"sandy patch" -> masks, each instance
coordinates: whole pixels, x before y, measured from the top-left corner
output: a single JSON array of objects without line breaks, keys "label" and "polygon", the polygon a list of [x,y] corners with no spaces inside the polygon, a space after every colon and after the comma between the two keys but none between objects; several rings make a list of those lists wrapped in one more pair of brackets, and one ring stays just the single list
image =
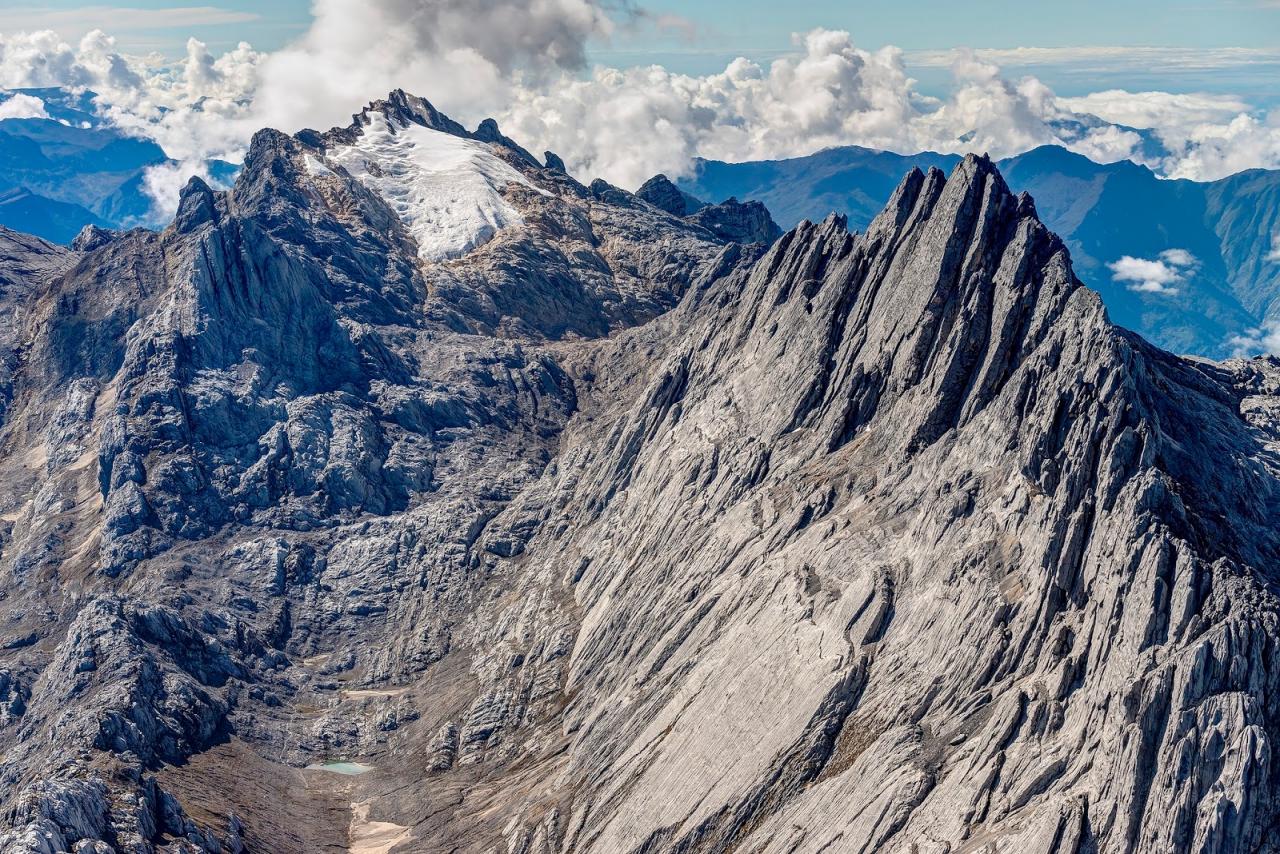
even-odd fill
[{"label": "sandy patch", "polygon": [[385,698],[397,697],[408,691],[408,687],[401,687],[389,689],[368,689],[342,690],[340,693],[343,699],[351,699],[370,698],[374,697]]},{"label": "sandy patch", "polygon": [[371,801],[351,803],[352,817],[349,832],[349,854],[388,854],[397,845],[407,840],[411,834],[409,828],[392,823],[370,821],[368,818]]}]

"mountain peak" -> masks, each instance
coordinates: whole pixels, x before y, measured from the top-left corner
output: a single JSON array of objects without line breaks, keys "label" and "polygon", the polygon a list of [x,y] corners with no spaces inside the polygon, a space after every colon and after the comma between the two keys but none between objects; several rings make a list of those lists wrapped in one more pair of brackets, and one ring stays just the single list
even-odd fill
[{"label": "mountain peak", "polygon": [[[1034,208],[1011,193],[989,157],[968,157],[959,163],[949,178],[937,169],[910,171],[899,184],[885,209],[862,235],[846,236],[843,218],[829,218],[820,226],[803,225],[779,241],[770,254],[770,292],[754,297],[765,303],[787,303],[804,296],[805,313],[793,317],[808,328],[812,317],[826,318],[825,343],[812,345],[835,361],[832,367],[816,371],[816,383],[794,420],[806,423],[815,417],[836,445],[847,442],[874,413],[896,401],[915,400],[899,417],[897,428],[909,447],[922,447],[979,412],[1054,324],[1079,286],[1064,245],[1034,216]],[[861,377],[852,397],[833,380],[838,374]]]},{"label": "mountain peak", "polygon": [[682,217],[691,212],[684,194],[663,174],[657,174],[646,181],[638,188],[635,195],[639,198],[673,215]]},{"label": "mountain peak", "polygon": [[467,137],[471,136],[464,127],[438,110],[428,100],[411,94],[402,89],[395,89],[384,99],[375,100],[353,116],[353,130],[369,125],[371,113],[379,113],[386,117],[391,124],[402,126],[414,124],[453,135]]}]

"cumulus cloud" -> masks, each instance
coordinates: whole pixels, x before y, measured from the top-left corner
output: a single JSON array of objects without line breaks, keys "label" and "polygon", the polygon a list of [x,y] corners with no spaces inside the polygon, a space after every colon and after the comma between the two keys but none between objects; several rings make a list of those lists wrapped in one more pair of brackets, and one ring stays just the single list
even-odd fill
[{"label": "cumulus cloud", "polygon": [[1246,358],[1260,354],[1280,354],[1280,323],[1272,321],[1264,324],[1260,327],[1248,329],[1242,333],[1233,336],[1227,341],[1235,357]]},{"label": "cumulus cloud", "polygon": [[303,126],[328,127],[346,118],[356,107],[399,86],[455,109],[475,113],[496,111],[512,88],[545,84],[563,72],[584,69],[589,39],[610,37],[613,21],[594,0],[378,0],[315,0],[313,25],[299,41],[269,56],[262,66],[254,113],[262,119],[292,130]]},{"label": "cumulus cloud", "polygon": [[22,93],[13,93],[8,99],[0,102],[0,119],[49,118],[44,101],[37,97]]},{"label": "cumulus cloud", "polygon": [[1192,268],[1198,265],[1198,259],[1191,253],[1187,250],[1179,248],[1172,248],[1159,253],[1160,260],[1177,268]]},{"label": "cumulus cloud", "polygon": [[1156,259],[1144,259],[1126,255],[1108,265],[1115,281],[1127,283],[1128,289],[1137,292],[1173,295],[1179,292],[1177,285],[1198,265],[1198,259],[1186,249],[1173,248],[1162,252]]},{"label": "cumulus cloud", "polygon": [[1115,89],[1091,93],[1085,96],[1061,99],[1062,107],[1075,112],[1090,114],[1116,124],[1139,128],[1168,128],[1179,127],[1185,130],[1201,124],[1226,123],[1241,113],[1248,113],[1251,107],[1242,100],[1227,96],[1194,93],[1140,92]]},{"label": "cumulus cloud", "polygon": [[699,77],[674,74],[659,66],[621,70],[597,68],[589,80],[570,80],[551,88],[518,87],[498,117],[513,136],[552,148],[582,173],[632,187],[658,171],[679,175],[689,170],[693,154],[715,159],[738,160],[801,156],[825,147],[852,144],[901,151],[987,152],[994,156],[1008,156],[1042,144],[1059,142],[1112,161],[1126,156],[1142,141],[1135,133],[1105,129],[1064,136],[1054,125],[1071,115],[1061,110],[1051,90],[1033,77],[1014,82],[1003,79],[998,68],[968,52],[957,53],[953,67],[956,87],[949,98],[939,101],[919,94],[897,47],[869,51],[856,47],[847,32],[816,30],[796,38],[797,52],[764,66],[739,57],[722,72]]},{"label": "cumulus cloud", "polygon": [[[188,41],[186,58],[180,63],[159,63],[121,54],[114,39],[98,29],[87,34],[74,46],[48,30],[0,37],[0,88],[58,87],[96,93],[96,107],[106,121],[127,134],[156,141],[180,165],[153,167],[144,178],[144,188],[155,202],[154,219],[164,221],[175,211],[178,185],[170,186],[165,182],[183,180],[204,170],[207,159],[240,160],[247,139],[261,124],[250,107],[258,84],[257,68],[264,56],[244,43],[216,58],[197,39]],[[30,96],[18,94],[4,104]]]},{"label": "cumulus cloud", "polygon": [[[588,68],[588,48],[631,26],[681,29],[681,22],[649,15],[627,2],[611,6],[592,0],[314,0],[314,24],[297,42],[268,55],[245,44],[218,56],[193,39],[182,62],[168,64],[122,55],[109,35],[94,30],[73,46],[49,30],[0,38],[0,87],[60,86],[94,90],[105,118],[130,133],[154,139],[184,167],[154,171],[158,211],[168,213],[174,194],[160,188],[165,179],[179,180],[210,157],[237,160],[254,130],[269,125],[288,131],[345,124],[359,106],[397,86],[425,96],[465,124],[494,115],[507,133],[533,150],[553,149],[583,178],[601,177],[631,189],[655,173],[687,174],[695,156],[731,160],[801,156],[824,147],[851,144],[901,151],[983,152],[1005,157],[1045,143],[1059,143],[1100,162],[1144,160],[1163,175],[1207,179],[1252,166],[1280,166],[1280,133],[1273,119],[1232,98],[1114,90],[1077,98],[1060,98],[1037,77],[1007,78],[990,51],[958,51],[947,54],[954,83],[948,96],[936,100],[919,92],[900,49],[857,47],[847,32],[820,29],[795,36],[794,51],[764,65],[739,57],[715,74],[685,76],[660,67]],[[1158,139],[1164,150],[1151,154],[1151,138]]]},{"label": "cumulus cloud", "polygon": [[185,159],[159,164],[147,168],[142,175],[144,192],[152,199],[158,215],[163,219],[171,218],[178,209],[181,190],[192,177],[197,176],[212,184],[216,184],[211,178],[206,161],[196,159]]},{"label": "cumulus cloud", "polygon": [[1105,125],[1101,127],[1089,128],[1080,135],[1064,141],[1070,149],[1098,163],[1112,163],[1124,160],[1132,160],[1145,163],[1147,159],[1142,156],[1143,138],[1135,131],[1121,128],[1114,125]]},{"label": "cumulus cloud", "polygon": [[1242,113],[1224,125],[1206,124],[1196,126],[1181,140],[1165,139],[1165,144],[1174,150],[1166,165],[1165,172],[1171,178],[1221,177],[1252,168],[1274,168],[1280,165],[1280,115],[1271,115],[1264,119]]},{"label": "cumulus cloud", "polygon": [[800,155],[828,146],[856,142],[877,147],[912,147],[917,129],[912,123],[922,113],[896,48],[871,52],[855,48],[844,33],[816,31],[798,39],[799,54],[777,60],[766,69],[746,59],[734,60],[720,73],[699,77],[675,74],[657,65],[623,70],[598,67],[588,79],[567,79],[552,87],[519,87],[497,117],[511,135],[557,152],[582,173],[632,188],[659,170],[679,176],[689,169],[694,155],[730,160]]},{"label": "cumulus cloud", "polygon": [[1167,155],[1148,164],[1167,177],[1212,180],[1251,168],[1280,168],[1280,115],[1256,115],[1248,104],[1236,98],[1196,93],[1133,92],[1110,90],[1076,98],[1062,99],[1060,103],[1067,109],[1096,116],[1113,123],[1152,131],[1167,151]]}]

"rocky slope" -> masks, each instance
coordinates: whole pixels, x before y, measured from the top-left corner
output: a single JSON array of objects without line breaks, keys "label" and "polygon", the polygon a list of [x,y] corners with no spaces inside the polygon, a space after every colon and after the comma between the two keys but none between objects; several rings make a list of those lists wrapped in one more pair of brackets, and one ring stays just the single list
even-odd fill
[{"label": "rocky slope", "polygon": [[[399,91],[328,134],[261,132],[234,190],[219,194],[194,181],[166,232],[87,233],[69,250],[2,232],[7,402],[0,434],[0,738],[0,847],[7,852],[386,851],[1268,851],[1277,825],[1276,571],[1280,564],[1280,363],[1269,359],[1215,363],[1180,360],[1111,325],[1096,295],[1079,285],[1063,245],[985,159],[966,158],[952,174],[911,172],[863,235],[834,217],[775,236],[759,209],[732,204],[681,212],[672,195],[578,184],[549,153],[541,163],[486,122],[472,133]],[[355,776],[304,766],[340,759]]]}]

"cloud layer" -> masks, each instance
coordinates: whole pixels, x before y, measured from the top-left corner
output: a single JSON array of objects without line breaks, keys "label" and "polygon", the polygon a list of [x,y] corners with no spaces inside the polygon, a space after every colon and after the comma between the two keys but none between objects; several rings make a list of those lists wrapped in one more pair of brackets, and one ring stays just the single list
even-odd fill
[{"label": "cloud layer", "polygon": [[937,99],[920,94],[899,48],[863,49],[845,32],[818,29],[795,37],[795,51],[766,65],[739,58],[717,73],[703,76],[676,74],[660,66],[588,69],[588,45],[605,43],[619,27],[657,24],[630,4],[607,7],[593,0],[314,0],[314,24],[296,43],[269,55],[244,44],[216,58],[195,39],[180,64],[122,56],[109,36],[94,30],[73,46],[50,31],[0,36],[0,88],[55,86],[93,89],[106,118],[128,132],[153,139],[183,165],[150,176],[162,216],[176,197],[166,183],[199,173],[208,157],[236,160],[255,129],[269,125],[289,131],[345,123],[358,106],[398,86],[423,95],[465,123],[495,115],[507,133],[534,150],[553,149],[583,178],[601,177],[632,189],[654,173],[685,174],[696,156],[733,160],[799,156],[832,145],[855,144],[901,151],[985,152],[1004,157],[1046,143],[1059,143],[1101,162],[1133,158],[1170,177],[1212,179],[1249,167],[1280,167],[1280,117],[1260,114],[1238,98],[1115,90],[1062,99],[1033,75],[1009,80],[996,62],[1025,63],[1038,57],[1034,49],[1015,52],[955,51],[946,55],[954,82],[948,97]]},{"label": "cloud layer", "polygon": [[1280,354],[1280,323],[1274,322],[1269,322],[1260,327],[1247,330],[1242,334],[1232,336],[1227,344],[1233,348],[1233,356],[1240,358],[1246,358],[1265,353]]},{"label": "cloud layer", "polygon": [[1179,292],[1178,284],[1198,266],[1198,259],[1185,249],[1173,248],[1160,253],[1156,259],[1144,259],[1126,255],[1107,265],[1112,271],[1114,280],[1125,284],[1131,290],[1136,292],[1173,295]]},{"label": "cloud layer", "polygon": [[0,103],[0,120],[35,118],[45,119],[49,117],[44,101],[37,97],[21,93],[16,93]]}]

